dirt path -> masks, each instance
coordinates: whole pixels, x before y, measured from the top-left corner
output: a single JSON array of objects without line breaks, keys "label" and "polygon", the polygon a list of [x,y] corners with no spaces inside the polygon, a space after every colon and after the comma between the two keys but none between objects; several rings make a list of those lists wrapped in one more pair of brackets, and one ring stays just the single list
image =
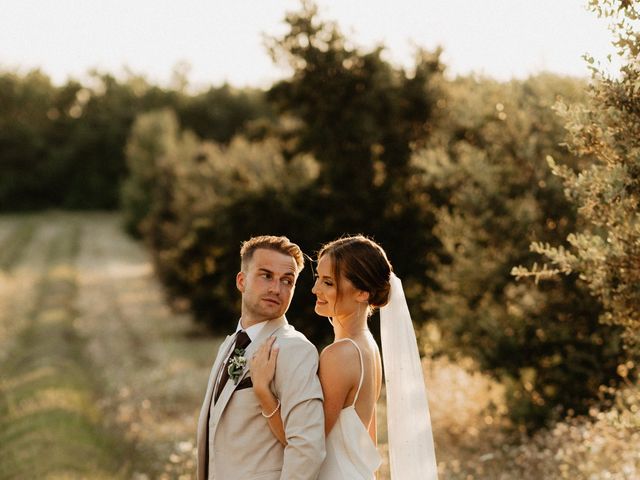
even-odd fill
[{"label": "dirt path", "polygon": [[[197,330],[190,318],[170,313],[143,247],[123,235],[118,215],[51,213],[38,215],[0,218],[0,402],[0,478],[46,478],[77,478],[193,479],[195,420],[218,341]],[[40,474],[35,474],[33,465],[41,465]]]},{"label": "dirt path", "polygon": [[126,428],[128,437],[136,442],[139,462],[135,467],[139,478],[193,478],[195,422],[204,392],[211,363],[217,349],[218,342],[197,329],[190,318],[173,314],[166,305],[162,290],[154,276],[148,254],[140,245],[123,235],[118,216],[97,214],[84,219],[83,230],[84,234],[77,265],[80,281],[78,329],[88,338],[91,355],[103,368],[102,372],[112,394],[108,400],[118,422]]}]

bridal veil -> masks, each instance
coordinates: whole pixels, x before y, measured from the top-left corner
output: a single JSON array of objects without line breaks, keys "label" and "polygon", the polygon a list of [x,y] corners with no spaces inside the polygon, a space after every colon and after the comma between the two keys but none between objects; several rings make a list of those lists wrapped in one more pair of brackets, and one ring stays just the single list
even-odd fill
[{"label": "bridal veil", "polygon": [[392,480],[437,480],[437,468],[426,388],[414,329],[400,279],[392,271],[390,280],[391,288],[389,303],[380,309],[382,351],[386,386],[388,435],[391,476]]}]

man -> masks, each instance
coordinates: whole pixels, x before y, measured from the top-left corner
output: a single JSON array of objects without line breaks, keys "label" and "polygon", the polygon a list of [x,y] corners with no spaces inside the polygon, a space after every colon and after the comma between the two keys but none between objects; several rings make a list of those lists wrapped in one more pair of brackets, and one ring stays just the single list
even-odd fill
[{"label": "man", "polygon": [[[241,269],[236,278],[236,285],[242,296],[241,316],[236,333],[227,337],[221,346],[211,372],[197,430],[198,451],[197,476],[198,480],[278,480],[310,480],[316,478],[325,455],[324,422],[321,387],[317,376],[318,356],[315,346],[289,324],[284,316],[291,302],[297,278],[304,265],[304,259],[299,247],[284,237],[263,236],[250,239],[241,248]],[[271,432],[266,417],[273,412],[262,412],[259,402],[252,389],[249,360],[260,345],[272,335],[279,349],[275,376],[272,385],[273,392],[280,401],[280,407],[288,445],[283,446]]]}]

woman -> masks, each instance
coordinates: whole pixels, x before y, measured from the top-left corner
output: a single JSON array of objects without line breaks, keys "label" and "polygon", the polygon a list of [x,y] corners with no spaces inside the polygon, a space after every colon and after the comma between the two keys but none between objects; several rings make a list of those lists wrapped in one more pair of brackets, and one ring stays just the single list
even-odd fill
[{"label": "woman", "polygon": [[[338,239],[324,246],[319,252],[316,279],[312,292],[316,295],[315,313],[329,318],[334,330],[335,341],[323,350],[320,356],[319,375],[323,391],[327,455],[318,480],[369,480],[373,478],[381,460],[376,448],[376,404],[380,394],[382,374],[380,351],[368,327],[367,321],[373,309],[387,305],[393,282],[395,307],[381,312],[383,317],[395,316],[388,323],[404,318],[404,331],[394,324],[392,335],[389,328],[382,328],[387,386],[390,451],[392,476],[401,480],[437,478],[428,409],[415,337],[399,280],[395,277],[384,250],[370,239],[359,235]],[[282,443],[286,443],[282,421],[279,412],[279,401],[268,388],[274,374],[278,351],[271,338],[258,351],[251,362],[253,388],[260,401],[265,416],[273,433]],[[389,349],[385,348],[385,335],[393,339],[387,342]],[[402,383],[390,380],[400,378],[402,372]],[[392,370],[386,367],[388,359]]]}]

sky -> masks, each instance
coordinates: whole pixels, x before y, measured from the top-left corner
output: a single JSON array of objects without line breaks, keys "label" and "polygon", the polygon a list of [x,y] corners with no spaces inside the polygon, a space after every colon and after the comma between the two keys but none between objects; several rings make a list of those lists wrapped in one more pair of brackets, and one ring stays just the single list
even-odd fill
[{"label": "sky", "polygon": [[[90,69],[121,75],[130,70],[162,85],[168,85],[177,64],[187,65],[192,89],[227,82],[239,87],[251,86],[265,88],[289,73],[285,66],[273,64],[264,45],[264,35],[278,36],[286,32],[285,13],[299,8],[299,0],[0,0],[0,69],[24,71],[39,67],[60,85],[69,78],[84,79]],[[541,71],[587,77],[588,71],[581,55],[588,53],[601,60],[614,51],[606,22],[585,8],[585,0],[316,0],[322,19],[335,21],[350,41],[366,51],[380,44],[385,46],[385,58],[397,66],[412,68],[416,45],[430,50],[443,47],[443,59],[449,76],[479,74],[502,80],[526,77]]]}]

